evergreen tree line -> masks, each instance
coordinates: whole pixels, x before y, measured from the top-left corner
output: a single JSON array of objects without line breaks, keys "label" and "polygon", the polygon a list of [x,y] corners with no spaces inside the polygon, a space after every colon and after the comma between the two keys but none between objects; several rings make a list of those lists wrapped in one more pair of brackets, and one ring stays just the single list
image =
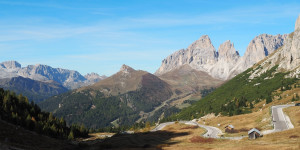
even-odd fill
[{"label": "evergreen tree line", "polygon": [[57,118],[52,115],[52,113],[46,112],[41,111],[40,107],[32,101],[30,103],[27,97],[22,96],[22,94],[18,95],[11,91],[0,88],[0,119],[1,119],[14,124],[25,128],[38,133],[56,138],[67,139],[73,139],[79,137],[84,137],[88,136],[88,131],[83,125],[79,125],[73,124],[70,126],[68,126],[63,118]]}]

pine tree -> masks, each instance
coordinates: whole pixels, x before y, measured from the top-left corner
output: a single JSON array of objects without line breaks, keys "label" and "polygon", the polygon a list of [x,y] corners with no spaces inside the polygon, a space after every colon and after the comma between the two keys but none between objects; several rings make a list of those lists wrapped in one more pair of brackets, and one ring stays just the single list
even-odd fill
[{"label": "pine tree", "polygon": [[296,101],[295,97],[293,96],[292,100],[290,101]]},{"label": "pine tree", "polygon": [[74,136],[73,131],[70,131],[68,138],[69,140],[73,140],[74,138]]},{"label": "pine tree", "polygon": [[250,109],[253,109],[254,107],[251,101],[250,103]]},{"label": "pine tree", "polygon": [[272,102],[272,99],[270,95],[266,98],[266,102],[267,104]]}]

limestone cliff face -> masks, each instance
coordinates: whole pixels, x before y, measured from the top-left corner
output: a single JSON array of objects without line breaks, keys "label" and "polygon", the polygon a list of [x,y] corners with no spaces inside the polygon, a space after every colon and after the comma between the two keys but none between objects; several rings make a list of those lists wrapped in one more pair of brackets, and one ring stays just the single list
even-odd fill
[{"label": "limestone cliff face", "polygon": [[182,49],[172,54],[162,61],[161,67],[157,70],[155,74],[160,76],[163,74],[187,64],[191,66],[194,69],[205,72],[215,78],[223,80],[227,80],[231,78],[245,70],[266,57],[277,49],[282,46],[287,36],[288,35],[274,35],[263,34],[254,38],[249,44],[246,51],[244,56],[240,58],[239,54],[234,47],[234,44],[228,40],[219,46],[218,53],[215,49],[207,35],[203,36],[192,44],[186,49]]},{"label": "limestone cliff face", "polygon": [[193,43],[186,49],[182,49],[172,54],[162,61],[162,64],[160,68],[156,71],[155,75],[160,75],[179,67],[185,64],[188,64],[194,68],[198,70],[205,71],[207,72],[210,68],[211,70],[211,65],[217,62],[217,54],[215,49],[211,42],[210,38],[206,35],[204,35],[198,40]]},{"label": "limestone cliff face", "polygon": [[287,35],[277,35],[261,34],[253,39],[249,44],[243,57],[241,57],[230,73],[229,78],[233,77],[238,74],[251,67],[256,63],[257,63],[262,60],[267,56],[271,54],[276,50],[282,46],[287,37]]},{"label": "limestone cliff face", "polygon": [[276,65],[278,65],[277,72],[290,72],[288,76],[291,77],[299,77],[300,71],[300,16],[299,16],[296,22],[295,27],[295,31],[287,36],[286,40],[283,46],[279,49],[272,55],[268,57],[267,57],[259,64],[257,65],[261,66],[260,69],[255,69],[255,70],[250,77],[251,78],[258,76]]},{"label": "limestone cliff face", "polygon": [[233,43],[232,43],[228,40],[219,46],[218,53],[218,60],[213,66],[209,73],[212,77],[224,80],[228,79],[228,77],[229,77],[233,67],[235,66],[240,57],[239,54],[234,47]]}]

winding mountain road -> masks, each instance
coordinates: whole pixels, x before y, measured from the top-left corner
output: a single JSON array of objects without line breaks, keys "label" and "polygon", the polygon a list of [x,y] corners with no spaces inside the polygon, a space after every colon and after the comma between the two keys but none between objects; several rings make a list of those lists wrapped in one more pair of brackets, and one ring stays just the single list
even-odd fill
[{"label": "winding mountain road", "polygon": [[[219,129],[215,127],[210,126],[202,125],[194,121],[179,121],[179,123],[183,123],[185,124],[198,126],[207,130],[207,132],[202,136],[209,138],[219,138],[219,135],[222,134],[222,131]],[[153,129],[152,128],[151,132],[155,132],[163,129],[165,126],[170,125],[176,123],[174,122],[168,122],[160,124]]]},{"label": "winding mountain road", "polygon": [[[272,106],[272,121],[274,125],[274,129],[272,130],[268,130],[263,132],[263,134],[269,134],[274,132],[278,132],[290,129],[294,127],[290,120],[288,116],[284,114],[282,109],[285,108],[292,106],[296,106],[293,104],[288,104],[286,105],[282,105]],[[207,132],[201,136],[208,138],[218,138],[227,139],[238,140],[248,136],[232,137],[222,137],[218,136],[223,134],[221,130],[220,129],[216,127],[199,124],[198,122],[192,121],[179,121],[179,123],[183,123],[185,124],[198,126],[207,130]],[[155,132],[163,129],[165,126],[170,125],[176,123],[174,122],[166,122],[161,124],[160,124],[153,129],[152,128],[151,132]]]}]

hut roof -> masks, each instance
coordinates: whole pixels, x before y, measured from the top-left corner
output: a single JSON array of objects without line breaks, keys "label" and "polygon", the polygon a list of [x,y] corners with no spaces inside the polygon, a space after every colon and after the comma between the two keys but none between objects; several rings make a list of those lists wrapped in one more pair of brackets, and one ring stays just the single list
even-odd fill
[{"label": "hut roof", "polygon": [[224,128],[231,127],[229,128],[234,128],[234,126],[230,124],[231,125],[228,125]]},{"label": "hut roof", "polygon": [[252,132],[256,132],[261,135],[262,135],[260,131],[258,129],[254,128],[252,128],[249,132],[248,130],[248,134],[251,134]]}]

